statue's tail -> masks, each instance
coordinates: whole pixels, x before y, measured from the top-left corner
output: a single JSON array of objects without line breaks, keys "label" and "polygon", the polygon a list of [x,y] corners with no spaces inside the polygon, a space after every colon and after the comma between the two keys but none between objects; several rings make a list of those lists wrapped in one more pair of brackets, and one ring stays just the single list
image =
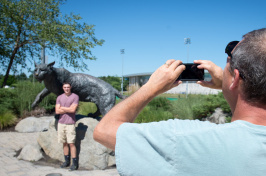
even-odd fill
[{"label": "statue's tail", "polygon": [[123,95],[117,90],[115,90],[115,95],[121,99],[125,99],[127,97]]}]

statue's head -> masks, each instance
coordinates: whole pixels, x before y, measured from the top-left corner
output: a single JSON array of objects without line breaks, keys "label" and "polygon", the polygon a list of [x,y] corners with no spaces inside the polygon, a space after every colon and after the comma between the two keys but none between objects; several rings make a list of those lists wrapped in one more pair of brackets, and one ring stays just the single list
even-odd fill
[{"label": "statue's head", "polygon": [[43,81],[48,74],[52,73],[52,68],[55,63],[56,62],[54,62],[47,64],[41,64],[37,65],[34,61],[35,65],[34,76],[39,82]]}]

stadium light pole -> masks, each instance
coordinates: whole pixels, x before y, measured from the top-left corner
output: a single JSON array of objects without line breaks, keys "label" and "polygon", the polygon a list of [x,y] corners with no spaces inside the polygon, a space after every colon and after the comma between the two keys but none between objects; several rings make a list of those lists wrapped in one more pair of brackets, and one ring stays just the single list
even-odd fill
[{"label": "stadium light pole", "polygon": [[[187,64],[189,61],[189,44],[191,44],[191,39],[189,38],[184,38],[184,44],[187,45]],[[188,81],[186,81],[186,97],[187,99],[188,91]]]},{"label": "stadium light pole", "polygon": [[123,68],[124,62],[123,64],[124,60],[124,57],[125,49],[120,49],[121,54],[122,58],[122,77],[121,88],[121,92],[123,96]]}]

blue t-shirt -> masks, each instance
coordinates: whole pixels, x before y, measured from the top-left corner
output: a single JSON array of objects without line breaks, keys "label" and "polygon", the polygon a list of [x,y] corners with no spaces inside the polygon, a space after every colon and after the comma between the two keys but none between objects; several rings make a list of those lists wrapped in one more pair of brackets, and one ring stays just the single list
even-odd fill
[{"label": "blue t-shirt", "polygon": [[172,120],[142,124],[125,123],[120,126],[117,132],[116,139],[116,149],[115,149],[117,169],[121,175],[148,176],[168,176],[176,175],[185,176],[189,175],[206,176],[266,176],[266,127],[252,124],[248,122],[239,120],[231,123],[217,125],[213,123],[194,120],[180,120],[176,119]]}]

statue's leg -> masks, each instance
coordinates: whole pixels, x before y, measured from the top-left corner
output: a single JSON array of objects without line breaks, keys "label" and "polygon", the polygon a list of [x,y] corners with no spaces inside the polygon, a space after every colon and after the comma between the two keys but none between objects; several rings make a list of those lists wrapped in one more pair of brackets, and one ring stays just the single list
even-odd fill
[{"label": "statue's leg", "polygon": [[33,110],[43,99],[43,98],[47,96],[50,92],[47,88],[44,88],[36,97],[34,101],[31,106]]},{"label": "statue's leg", "polygon": [[89,117],[97,118],[98,117],[102,114],[101,113],[98,105],[96,103],[97,111],[96,112],[92,114],[93,113],[89,113],[88,116]]},{"label": "statue's leg", "polygon": [[115,100],[114,102],[109,104],[105,107],[104,107],[102,111],[103,115],[107,114],[112,108],[115,104]]},{"label": "statue's leg", "polygon": [[99,105],[98,109],[99,109],[102,115],[103,116],[109,112],[115,104],[116,102],[116,100],[115,95],[111,95],[111,93],[108,97],[107,95],[106,98],[103,104]]}]

